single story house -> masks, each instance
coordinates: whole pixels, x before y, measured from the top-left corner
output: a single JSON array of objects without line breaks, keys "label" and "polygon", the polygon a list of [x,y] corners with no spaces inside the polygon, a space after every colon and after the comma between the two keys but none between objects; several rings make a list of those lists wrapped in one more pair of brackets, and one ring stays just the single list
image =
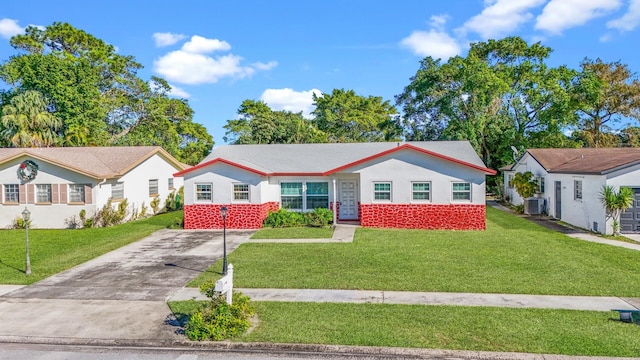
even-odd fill
[{"label": "single story house", "polygon": [[[612,219],[607,218],[605,210],[600,201],[600,194],[604,185],[632,188],[637,195],[633,207],[622,214],[620,222],[621,232],[640,232],[640,148],[584,148],[582,149],[530,149],[513,165],[503,170],[505,188],[503,192],[512,204],[525,204],[525,212],[532,214],[542,213],[579,227],[602,233],[612,233]],[[516,173],[530,171],[538,180],[538,191],[534,198],[523,200],[509,183]]]},{"label": "single story house", "polygon": [[217,147],[199,164],[174,175],[184,177],[184,229],[218,229],[224,227],[219,208],[228,207],[226,227],[240,229],[259,229],[268,213],[282,208],[304,212],[319,208],[330,208],[334,214],[334,223],[342,221],[355,221],[367,227],[442,229],[485,229],[485,177],[496,172],[487,168],[467,141],[435,141],[431,142],[406,142],[248,145],[230,145]]},{"label": "single story house", "polygon": [[26,207],[31,213],[32,226],[40,228],[64,228],[69,226],[69,222],[74,216],[78,218],[80,211],[85,209],[87,217],[91,217],[95,212],[104,207],[110,197],[114,205],[126,198],[130,212],[140,211],[144,203],[151,214],[150,203],[154,198],[159,198],[161,207],[169,194],[183,186],[183,179],[174,177],[173,173],[183,170],[189,166],[181,163],[160,147],[154,146],[125,146],[123,147],[62,147],[40,148],[0,148],[0,227],[10,227]]}]

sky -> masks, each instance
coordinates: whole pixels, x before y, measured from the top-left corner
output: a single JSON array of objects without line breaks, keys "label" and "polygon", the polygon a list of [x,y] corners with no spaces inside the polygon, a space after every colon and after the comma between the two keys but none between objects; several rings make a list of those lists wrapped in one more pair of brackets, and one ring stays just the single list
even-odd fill
[{"label": "sky", "polygon": [[307,116],[313,109],[312,94],[331,93],[333,89],[353,90],[360,96],[378,96],[393,103],[419,68],[419,61],[428,55],[446,61],[453,56],[466,54],[471,43],[518,35],[530,43],[539,42],[554,49],[547,63],[552,66],[566,65],[577,69],[584,58],[623,62],[634,72],[640,71],[640,0],[369,0],[311,1],[291,0],[195,1],[137,0],[81,1],[64,0],[5,1],[0,7],[0,62],[20,53],[9,45],[9,39],[29,26],[46,26],[56,22],[66,22],[115,46],[119,54],[132,56],[145,67],[137,74],[145,80],[154,75],[165,78],[173,88],[172,96],[186,99],[195,112],[194,121],[205,126],[218,146],[224,144],[224,126],[228,120],[238,118],[237,111],[243,100],[262,100],[274,110],[302,111]]}]

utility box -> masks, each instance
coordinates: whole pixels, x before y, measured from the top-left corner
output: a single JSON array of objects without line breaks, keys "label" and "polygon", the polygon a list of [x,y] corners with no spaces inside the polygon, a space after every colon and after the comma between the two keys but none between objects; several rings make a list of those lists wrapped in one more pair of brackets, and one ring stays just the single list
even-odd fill
[{"label": "utility box", "polygon": [[536,198],[532,198],[530,199],[525,199],[524,202],[524,210],[525,214],[532,215],[538,215],[541,213],[540,208],[540,199]]}]

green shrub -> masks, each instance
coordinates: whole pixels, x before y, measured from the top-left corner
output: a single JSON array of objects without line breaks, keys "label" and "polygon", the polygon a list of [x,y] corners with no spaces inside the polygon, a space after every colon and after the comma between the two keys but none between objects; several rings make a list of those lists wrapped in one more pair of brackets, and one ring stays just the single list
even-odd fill
[{"label": "green shrub", "polygon": [[333,213],[331,210],[324,208],[316,208],[311,212],[305,213],[305,225],[312,227],[323,227],[332,224],[333,220]]},{"label": "green shrub", "polygon": [[212,340],[217,341],[226,339],[243,334],[250,326],[249,318],[255,313],[255,311],[248,297],[237,291],[233,291],[233,304],[229,305],[226,301],[226,295],[221,295],[213,291],[215,283],[211,281],[201,285],[200,289],[210,300],[204,303],[198,310],[194,311],[185,324],[185,334],[191,340]]},{"label": "green shrub", "polygon": [[304,216],[302,213],[290,211],[286,209],[282,208],[274,212],[270,212],[263,222],[263,226],[270,227],[293,227],[300,226],[304,225],[305,221]]},{"label": "green shrub", "polygon": [[[98,227],[106,227],[119,224],[123,222],[127,218],[128,214],[128,203],[127,199],[121,200],[118,204],[117,209],[114,209],[112,205],[112,200],[113,199],[109,198],[103,208],[98,211],[94,216],[90,225]],[[90,226],[86,226],[88,219],[85,222],[85,227],[92,227]]]},{"label": "green shrub", "polygon": [[158,213],[160,209],[159,208],[160,201],[159,197],[155,197],[150,203],[150,205],[154,215]]},{"label": "green shrub", "polygon": [[27,224],[31,227],[31,220],[30,220],[27,222],[26,223],[22,217],[16,217],[13,222],[12,227],[14,229],[25,229]]},{"label": "green shrub", "polygon": [[524,203],[522,204],[516,205],[514,206],[514,210],[516,214],[524,214]]}]

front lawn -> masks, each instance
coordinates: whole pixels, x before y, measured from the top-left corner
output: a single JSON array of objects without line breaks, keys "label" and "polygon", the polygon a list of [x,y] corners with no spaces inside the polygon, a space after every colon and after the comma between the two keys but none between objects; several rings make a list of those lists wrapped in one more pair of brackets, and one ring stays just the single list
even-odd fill
[{"label": "front lawn", "polygon": [[[573,239],[507,213],[487,207],[487,231],[444,231],[357,229],[354,243],[314,243],[310,244],[254,243],[243,244],[227,257],[236,269],[234,285],[240,288],[313,288],[488,293],[580,295],[640,297],[640,252],[616,247]],[[203,273],[189,285],[198,286],[208,279],[216,280],[217,270]],[[216,263],[211,269],[219,269],[221,265]]]},{"label": "front lawn", "polygon": [[29,235],[30,255],[32,274],[27,277],[24,272],[25,266],[25,230],[0,230],[0,284],[30,284],[70,268],[113,250],[143,238],[158,230],[166,228],[183,217],[183,212],[179,211],[158,215],[145,219],[105,228],[96,228],[76,230],[58,229],[29,229]]},{"label": "front lawn", "polygon": [[[538,353],[592,356],[609,356],[632,357],[640,354],[640,326],[619,322],[617,313],[609,312],[483,307],[366,304],[254,302],[259,319],[258,325],[252,332],[232,340],[258,342],[322,344],[426,348],[487,351]],[[170,302],[171,310],[180,318],[194,310],[195,301]]]}]

